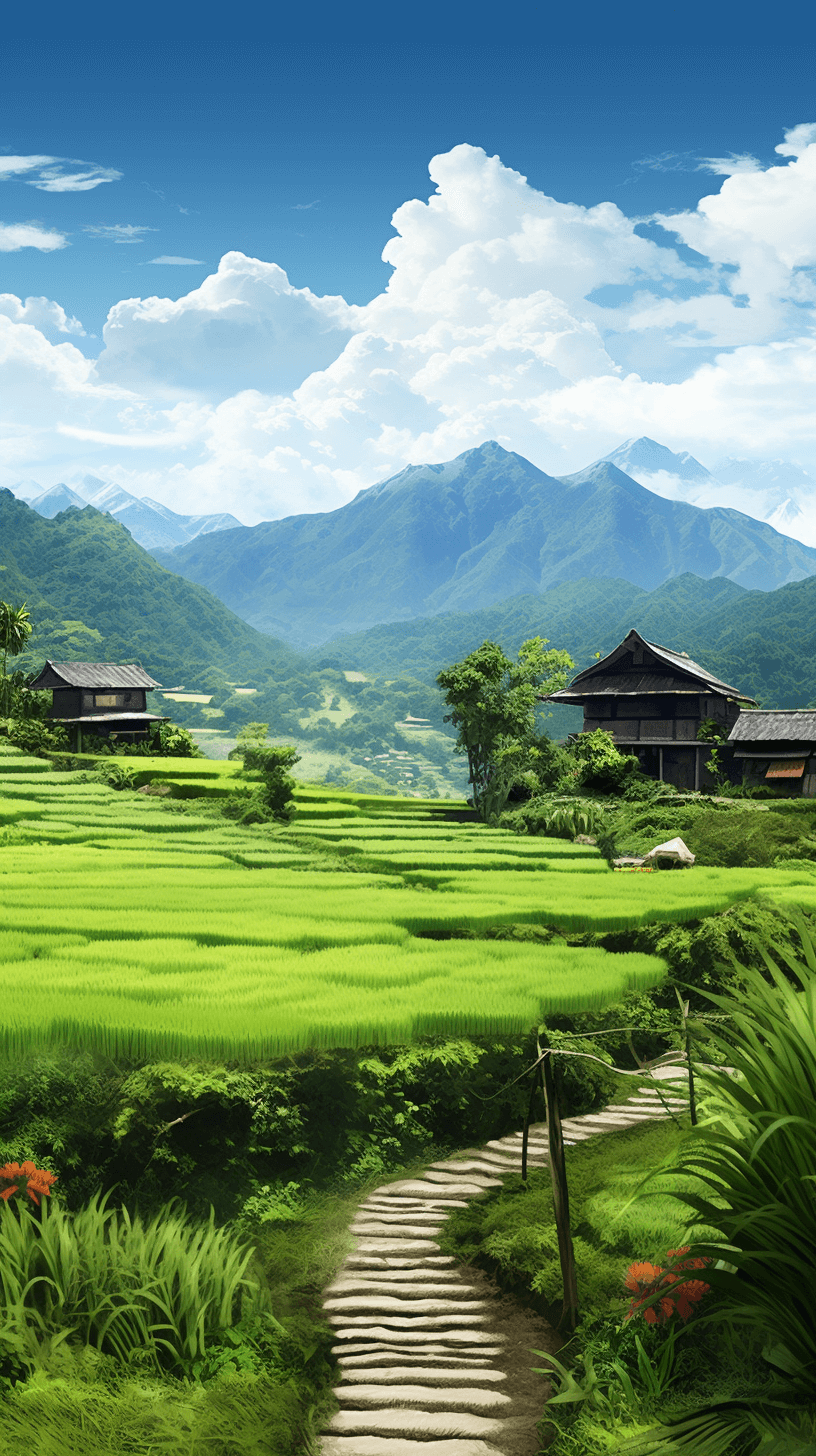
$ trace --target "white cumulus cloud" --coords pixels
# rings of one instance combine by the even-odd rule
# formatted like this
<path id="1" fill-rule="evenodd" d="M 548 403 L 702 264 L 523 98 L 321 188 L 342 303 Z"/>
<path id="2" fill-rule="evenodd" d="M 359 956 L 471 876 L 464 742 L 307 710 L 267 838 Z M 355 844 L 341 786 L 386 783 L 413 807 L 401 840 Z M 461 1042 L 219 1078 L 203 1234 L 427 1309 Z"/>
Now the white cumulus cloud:
<path id="1" fill-rule="evenodd" d="M 70 334 L 84 336 L 85 331 L 80 321 L 72 316 L 68 316 L 61 305 L 44 297 L 28 297 L 24 303 L 14 294 L 0 294 L 0 312 L 14 322 L 31 325 L 47 337 Z"/>
<path id="2" fill-rule="evenodd" d="M 24 248 L 33 248 L 43 252 L 50 252 L 67 246 L 67 239 L 64 234 L 52 229 L 46 229 L 35 223 L 10 224 L 0 223 L 0 252 L 9 252 L 18 251 Z"/>
<path id="3" fill-rule="evenodd" d="M 432 196 L 405 202 L 394 215 L 395 235 L 383 253 L 394 272 L 385 290 L 363 307 L 293 287 L 279 266 L 232 251 L 198 287 L 180 296 L 123 299 L 110 310 L 100 359 L 93 365 L 71 345 L 45 339 L 63 332 L 56 315 L 7 311 L 0 323 L 18 334 L 38 409 L 20 405 L 29 436 L 9 410 L 6 428 L 24 472 L 59 479 L 73 463 L 182 510 L 231 509 L 245 521 L 333 507 L 408 463 L 442 460 L 492 437 L 556 475 L 579 468 L 628 437 L 644 434 L 707 461 L 721 455 L 794 457 L 816 472 L 816 123 L 790 128 L 768 168 L 745 156 L 705 159 L 718 187 L 694 209 L 659 215 L 652 237 L 610 201 L 587 207 L 552 198 L 482 149 L 462 144 L 431 161 Z"/>
<path id="4" fill-rule="evenodd" d="M 223 257 L 217 270 L 197 288 L 176 300 L 157 297 L 123 300 L 110 311 L 104 330 L 105 348 L 98 362 L 99 377 L 156 394 L 199 394 L 219 400 L 251 387 L 270 395 L 290 392 L 314 369 L 322 369 L 338 356 L 351 334 L 351 311 L 342 298 L 319 298 L 307 289 L 294 289 L 279 266 L 231 253 Z"/>

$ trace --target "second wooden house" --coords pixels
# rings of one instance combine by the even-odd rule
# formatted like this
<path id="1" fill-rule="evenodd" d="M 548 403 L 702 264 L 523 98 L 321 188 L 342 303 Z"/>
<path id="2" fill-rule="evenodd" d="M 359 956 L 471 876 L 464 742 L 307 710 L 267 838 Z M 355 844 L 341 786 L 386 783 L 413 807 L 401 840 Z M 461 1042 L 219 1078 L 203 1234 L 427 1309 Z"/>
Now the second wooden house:
<path id="1" fill-rule="evenodd" d="M 81 751 L 83 730 L 104 737 L 132 742 L 146 739 L 153 724 L 170 721 L 165 717 L 148 711 L 146 694 L 161 686 L 138 665 L 82 662 L 56 663 L 48 660 L 38 676 L 29 684 L 30 690 L 52 690 L 51 717 L 73 731 L 75 751 Z"/>
<path id="2" fill-rule="evenodd" d="M 620 751 L 637 756 L 643 773 L 687 791 L 714 786 L 705 766 L 712 744 L 697 741 L 700 724 L 713 719 L 727 734 L 740 716 L 740 703 L 751 704 L 755 701 L 733 686 L 721 681 L 683 652 L 678 652 L 647 641 L 634 628 L 613 651 L 577 675 L 569 687 L 546 697 L 546 701 L 583 707 L 583 732 L 601 729 L 609 732 Z"/>

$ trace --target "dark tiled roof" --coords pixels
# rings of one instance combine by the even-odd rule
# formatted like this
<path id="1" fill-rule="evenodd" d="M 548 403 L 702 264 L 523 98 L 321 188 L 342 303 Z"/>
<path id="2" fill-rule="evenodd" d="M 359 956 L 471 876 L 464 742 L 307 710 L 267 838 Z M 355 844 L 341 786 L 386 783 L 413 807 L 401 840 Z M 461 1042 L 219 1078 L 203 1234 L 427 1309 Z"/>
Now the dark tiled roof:
<path id="1" fill-rule="evenodd" d="M 816 741 L 816 710 L 755 710 L 746 712 L 741 712 L 729 735 L 728 742 L 807 742 Z"/>
<path id="2" fill-rule="evenodd" d="M 643 639 L 636 630 L 632 629 L 622 643 L 604 658 L 578 674 L 568 688 L 546 697 L 547 701 L 573 701 L 576 697 L 620 693 L 634 694 L 700 691 L 753 702 L 738 689 L 721 681 L 685 654 L 679 653 Z M 647 665 L 640 678 L 635 678 L 636 667 L 621 673 L 614 672 L 616 662 L 629 648 L 645 647 L 674 672 L 670 674 L 656 672 Z"/>
<path id="3" fill-rule="evenodd" d="M 661 693 L 686 693 L 697 696 L 701 690 L 698 684 L 690 683 L 688 679 L 668 673 L 642 672 L 640 676 L 634 675 L 639 671 L 635 669 L 624 674 L 606 673 L 581 684 L 576 680 L 572 687 L 551 695 L 551 699 L 574 696 L 603 696 L 613 694 L 636 696 Z"/>
<path id="4" fill-rule="evenodd" d="M 91 689 L 137 688 L 152 689 L 162 686 L 140 667 L 134 664 L 87 663 L 83 662 L 56 663 L 48 660 L 40 675 L 30 686 L 34 688 L 47 688 L 67 686 Z"/>

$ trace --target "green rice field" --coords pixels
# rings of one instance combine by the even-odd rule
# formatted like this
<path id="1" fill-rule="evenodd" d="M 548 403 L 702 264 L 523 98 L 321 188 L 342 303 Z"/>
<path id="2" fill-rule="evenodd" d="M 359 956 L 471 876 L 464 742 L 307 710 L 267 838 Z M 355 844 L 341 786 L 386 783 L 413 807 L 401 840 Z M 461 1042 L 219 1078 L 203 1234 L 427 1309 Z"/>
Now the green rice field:
<path id="1" fill-rule="evenodd" d="M 28 758 L 0 740 L 0 992 L 5 1010 L 0 1043 L 9 1053 L 60 1041 L 117 1056 L 213 1056 L 249 1061 L 313 1047 L 376 1045 L 431 1034 L 503 1034 L 529 1031 L 549 1010 L 590 1010 L 661 982 L 666 967 L 658 958 L 549 944 L 474 938 L 501 925 L 528 924 L 568 931 L 627 929 L 652 921 L 690 921 L 757 894 L 816 909 L 816 876 L 807 864 L 772 870 L 710 869 L 616 877 L 594 847 L 557 839 L 529 838 L 444 816 L 466 806 L 437 801 L 368 797 L 315 788 L 299 788 L 291 824 L 243 827 L 214 813 L 207 784 L 233 793 L 247 787 L 235 763 L 138 759 L 139 777 L 195 791 L 202 781 L 201 808 L 88 782 L 82 771 L 55 772 L 47 761 Z"/>

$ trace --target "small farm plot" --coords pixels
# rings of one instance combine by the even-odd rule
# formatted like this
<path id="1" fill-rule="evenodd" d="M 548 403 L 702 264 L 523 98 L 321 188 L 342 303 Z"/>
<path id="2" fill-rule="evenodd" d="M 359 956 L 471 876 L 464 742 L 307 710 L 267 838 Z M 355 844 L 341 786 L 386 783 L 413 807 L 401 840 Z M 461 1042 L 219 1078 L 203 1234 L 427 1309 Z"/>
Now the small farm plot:
<path id="1" fill-rule="evenodd" d="M 0 988 L 8 1011 L 0 1040 L 10 1053 L 54 1041 L 104 1050 L 112 1055 L 268 1057 L 310 1046 L 360 1046 L 431 1034 L 525 1032 L 552 1008 L 590 1009 L 660 981 L 665 968 L 659 959 L 550 945 L 461 938 L 518 922 L 569 930 L 631 928 L 650 921 L 692 920 L 759 892 L 816 898 L 816 886 L 808 866 L 772 871 L 699 870 L 634 877 L 614 876 L 594 848 L 551 839 L 530 839 L 444 818 L 438 803 L 300 791 L 292 825 L 243 827 L 211 811 L 204 814 L 38 767 L 20 796 L 12 786 L 26 775 L 4 769 L 25 756 L 0 755 L 0 803 L 7 814 L 0 838 Z"/>

